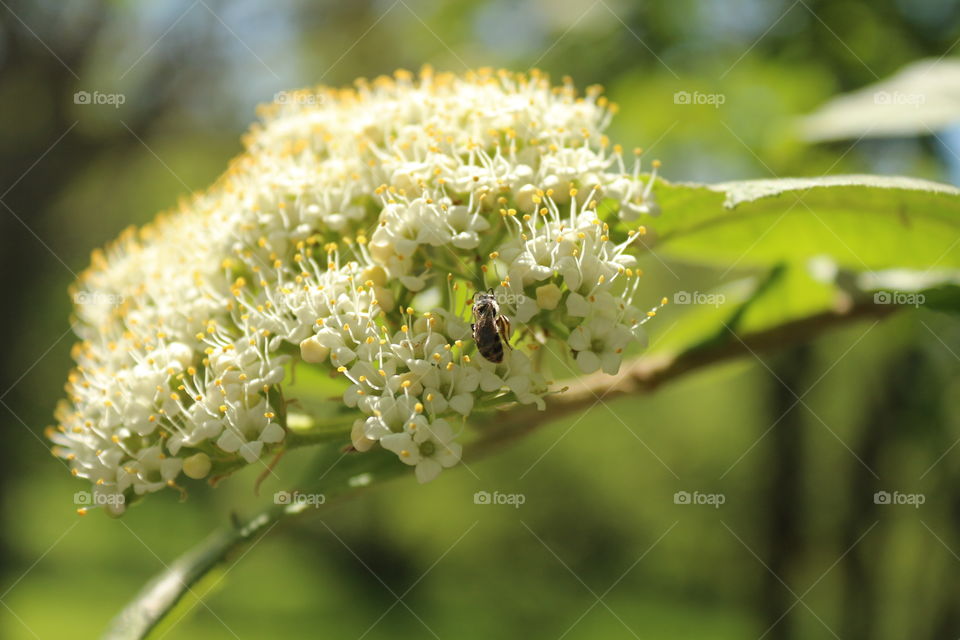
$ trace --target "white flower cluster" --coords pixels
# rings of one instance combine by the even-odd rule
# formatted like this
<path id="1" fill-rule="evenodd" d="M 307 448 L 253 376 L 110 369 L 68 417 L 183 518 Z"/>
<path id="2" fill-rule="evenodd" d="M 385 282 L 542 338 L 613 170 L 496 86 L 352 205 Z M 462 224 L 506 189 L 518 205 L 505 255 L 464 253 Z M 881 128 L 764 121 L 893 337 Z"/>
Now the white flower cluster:
<path id="1" fill-rule="evenodd" d="M 649 179 L 639 177 L 639 154 L 630 171 L 602 133 L 615 109 L 594 87 L 580 97 L 569 83 L 553 88 L 546 77 L 485 70 L 459 76 L 425 70 L 418 77 L 402 72 L 345 90 L 315 89 L 263 109 L 264 122 L 247 134 L 246 151 L 210 190 L 140 231 L 130 231 L 95 258 L 76 286 L 79 343 L 73 352 L 77 364 L 49 435 L 75 474 L 92 482 L 98 503 L 119 511 L 130 498 L 177 484 L 181 473 L 195 479 L 221 475 L 262 458 L 287 438 L 285 384 L 293 365 L 324 367 L 346 378 L 343 403 L 359 412 L 349 437 L 358 452 L 380 446 L 414 468 L 422 483 L 461 459 L 455 433 L 472 412 L 509 401 L 542 406 L 549 391 L 538 353 L 555 345 L 572 354 L 582 372 L 617 372 L 626 347 L 643 338 L 641 324 L 656 311 L 640 311 L 634 304 L 639 278 L 634 250 L 646 229 L 627 225 L 641 215 L 657 213 Z M 470 293 L 489 288 L 516 332 L 501 362 L 490 361 L 471 335 Z"/>

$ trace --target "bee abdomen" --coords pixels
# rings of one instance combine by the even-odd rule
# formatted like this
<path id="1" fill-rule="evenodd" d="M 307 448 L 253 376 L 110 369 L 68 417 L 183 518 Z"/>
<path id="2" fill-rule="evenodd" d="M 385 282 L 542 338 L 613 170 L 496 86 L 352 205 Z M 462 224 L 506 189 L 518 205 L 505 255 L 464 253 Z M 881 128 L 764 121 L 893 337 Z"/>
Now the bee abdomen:
<path id="1" fill-rule="evenodd" d="M 495 363 L 502 363 L 504 354 L 503 347 L 500 341 L 498 341 L 492 344 L 487 345 L 479 352 L 489 361 Z"/>

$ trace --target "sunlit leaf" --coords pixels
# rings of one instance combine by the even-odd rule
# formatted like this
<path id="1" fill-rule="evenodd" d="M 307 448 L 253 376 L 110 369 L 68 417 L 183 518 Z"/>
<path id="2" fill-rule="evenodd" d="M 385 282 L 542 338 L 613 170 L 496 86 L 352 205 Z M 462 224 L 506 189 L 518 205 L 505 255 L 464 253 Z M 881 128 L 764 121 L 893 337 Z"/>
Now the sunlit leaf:
<path id="1" fill-rule="evenodd" d="M 913 62 L 891 77 L 846 94 L 834 98 L 803 119 L 800 124 L 802 135 L 810 142 L 850 139 L 914 136 L 927 136 L 960 122 L 960 93 L 956 89 L 960 84 L 960 61 L 944 57 Z"/>
<path id="2" fill-rule="evenodd" d="M 658 255 L 726 267 L 768 267 L 784 262 L 800 263 L 825 255 L 842 267 L 864 271 L 895 268 L 960 268 L 960 191 L 954 187 L 912 178 L 850 175 L 815 178 L 740 181 L 711 185 L 661 184 L 657 190 L 664 213 L 651 224 L 655 232 L 646 244 Z"/>

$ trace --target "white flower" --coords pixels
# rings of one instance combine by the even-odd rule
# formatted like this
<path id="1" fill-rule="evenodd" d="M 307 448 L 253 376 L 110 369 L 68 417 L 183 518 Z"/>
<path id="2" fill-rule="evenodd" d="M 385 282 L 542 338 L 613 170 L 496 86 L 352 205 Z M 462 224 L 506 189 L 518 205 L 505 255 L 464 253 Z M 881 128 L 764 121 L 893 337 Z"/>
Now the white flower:
<path id="1" fill-rule="evenodd" d="M 402 433 L 391 434 L 380 439 L 381 446 L 397 454 L 403 463 L 416 467 L 416 477 L 420 483 L 426 483 L 434 479 L 443 468 L 454 466 L 460 459 L 462 451 L 461 445 L 452 441 L 454 437 L 452 429 L 445 420 L 439 420 L 429 424 L 419 425 Z"/>
<path id="2" fill-rule="evenodd" d="M 513 350 L 510 355 L 508 376 L 504 382 L 521 404 L 536 404 L 540 410 L 546 409 L 543 397 L 547 390 L 547 385 L 542 375 L 534 370 L 533 364 L 527 355 L 519 350 Z"/>
<path id="3" fill-rule="evenodd" d="M 49 436 L 74 473 L 108 496 L 130 496 L 179 486 L 177 481 L 222 474 L 285 446 L 288 374 L 301 366 L 344 377 L 343 405 L 356 415 L 348 437 L 359 452 L 380 443 L 417 467 L 417 477 L 424 482 L 461 457 L 448 422 L 511 402 L 542 406 L 549 391 L 536 349 L 565 335 L 583 370 L 617 371 L 625 347 L 641 337 L 647 316 L 634 306 L 639 284 L 632 250 L 645 229 L 624 230 L 623 221 L 657 210 L 651 180 L 639 177 L 639 159 L 629 171 L 617 146 L 610 147 L 603 133 L 613 111 L 597 89 L 579 96 L 570 84 L 555 89 L 543 74 L 479 71 L 457 76 L 424 70 L 417 79 L 408 73 L 357 84 L 354 90 L 317 89 L 304 93 L 318 99 L 272 104 L 246 138 L 246 150 L 214 186 L 140 231 L 126 233 L 95 258 L 74 287 L 79 341 L 73 353 L 76 362 Z M 489 361 L 473 340 L 470 295 L 492 286 L 503 300 L 500 313 L 514 321 L 514 335 L 499 364 Z M 619 218 L 601 219 L 597 203 L 614 199 Z"/>
<path id="4" fill-rule="evenodd" d="M 262 399 L 251 408 L 223 405 L 220 411 L 224 414 L 225 426 L 215 445 L 229 453 L 238 452 L 249 463 L 259 459 L 264 444 L 271 444 L 279 442 L 284 438 L 283 428 L 271 420 L 276 416 L 267 410 L 266 400 Z"/>
<path id="5" fill-rule="evenodd" d="M 591 373 L 601 368 L 605 373 L 613 375 L 618 372 L 624 350 L 633 338 L 631 331 L 625 327 L 603 318 L 597 318 L 590 322 L 582 324 L 572 331 L 568 341 L 570 348 L 576 352 L 576 361 L 584 373 Z"/>
<path id="6" fill-rule="evenodd" d="M 529 322 L 534 315 L 540 310 L 537 303 L 533 298 L 520 294 L 522 297 L 516 306 L 516 311 L 513 315 L 513 323 L 520 324 Z"/>

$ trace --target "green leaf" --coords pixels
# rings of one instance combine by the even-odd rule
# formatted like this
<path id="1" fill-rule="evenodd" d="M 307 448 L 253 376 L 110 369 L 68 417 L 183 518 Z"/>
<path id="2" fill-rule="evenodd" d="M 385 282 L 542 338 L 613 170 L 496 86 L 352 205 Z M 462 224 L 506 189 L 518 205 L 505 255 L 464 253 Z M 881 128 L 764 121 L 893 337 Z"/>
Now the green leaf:
<path id="1" fill-rule="evenodd" d="M 925 269 L 936 263 L 940 268 L 960 268 L 960 191 L 955 187 L 911 178 L 851 175 L 810 178 L 740 181 L 708 185 L 659 183 L 655 190 L 665 213 L 650 224 L 654 232 L 645 242 L 658 256 L 728 267 L 770 267 L 782 263 L 803 263 L 814 257 L 826 256 L 842 267 L 863 271 L 893 268 Z"/>
<path id="2" fill-rule="evenodd" d="M 954 90 L 960 81 L 960 61 L 942 57 L 914 62 L 889 78 L 832 99 L 800 122 L 800 132 L 805 139 L 812 142 L 852 139 L 913 136 L 926 136 L 960 122 L 960 95 Z"/>
<path id="3" fill-rule="evenodd" d="M 853 295 L 870 299 L 877 304 L 894 304 L 954 313 L 960 312 L 960 272 L 953 270 L 937 270 L 915 271 L 899 269 L 895 270 L 858 274 L 839 271 L 834 278 L 848 291 L 854 291 Z"/>
<path id="4" fill-rule="evenodd" d="M 700 349 L 717 347 L 734 339 L 730 332 L 746 335 L 759 333 L 841 307 L 839 289 L 834 284 L 816 281 L 806 268 L 800 265 L 780 264 L 763 274 L 733 281 L 706 292 L 684 292 L 676 295 L 669 311 L 679 314 L 675 323 L 656 343 L 653 353 L 667 353 L 677 356 Z M 661 312 L 661 317 L 669 321 L 670 315 Z"/>
<path id="5" fill-rule="evenodd" d="M 946 285 L 942 286 L 926 289 L 921 292 L 924 297 L 923 307 L 930 309 L 957 314 L 960 314 L 960 286 L 956 285 Z"/>
<path id="6" fill-rule="evenodd" d="M 835 286 L 815 280 L 805 265 L 793 264 L 785 264 L 774 268 L 755 295 L 742 306 L 730 324 L 739 333 L 752 333 L 762 331 L 826 311 L 840 308 L 839 292 Z"/>

